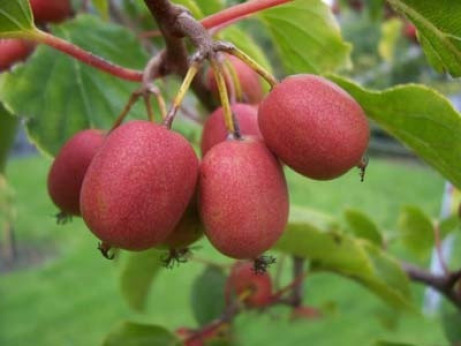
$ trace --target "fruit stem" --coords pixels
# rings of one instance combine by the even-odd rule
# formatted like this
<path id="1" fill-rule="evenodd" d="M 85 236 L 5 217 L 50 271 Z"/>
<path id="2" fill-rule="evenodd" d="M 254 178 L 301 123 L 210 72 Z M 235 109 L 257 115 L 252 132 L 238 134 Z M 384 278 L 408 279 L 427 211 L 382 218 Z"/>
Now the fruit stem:
<path id="1" fill-rule="evenodd" d="M 225 71 L 229 71 L 233 88 L 234 88 L 234 99 L 237 98 L 235 99 L 242 100 L 243 98 L 243 94 L 240 81 L 237 74 L 236 70 L 232 64 L 228 59 L 225 59 Z M 233 101 L 231 96 L 230 98 L 232 103 L 234 103 L 234 100 Z"/>
<path id="2" fill-rule="evenodd" d="M 271 88 L 275 87 L 279 82 L 272 74 L 248 55 L 236 47 L 228 45 L 224 45 L 219 49 L 229 54 L 233 55 L 245 63 L 257 73 L 265 80 L 267 81 Z"/>
<path id="3" fill-rule="evenodd" d="M 176 96 L 173 101 L 173 105 L 167 114 L 163 122 L 163 125 L 170 129 L 175 116 L 182 103 L 185 96 L 194 78 L 197 74 L 200 68 L 201 63 L 197 61 L 191 62 L 191 64 L 180 88 Z"/>
<path id="4" fill-rule="evenodd" d="M 123 121 L 128 114 L 132 107 L 136 102 L 140 96 L 140 94 L 136 92 L 133 92 L 130 97 L 129 100 L 122 111 L 116 119 L 109 132 L 111 132 L 117 128 L 119 126 L 120 126 Z"/>
<path id="5" fill-rule="evenodd" d="M 234 125 L 234 121 L 228 95 L 226 83 L 225 81 L 223 69 L 221 64 L 215 57 L 210 58 L 210 63 L 212 67 L 216 81 L 218 89 L 220 99 L 223 109 L 225 125 L 229 133 L 235 134 L 236 128 Z"/>
<path id="6" fill-rule="evenodd" d="M 162 120 L 165 120 L 167 115 L 167 112 L 166 103 L 161 93 L 156 93 L 155 96 L 159 107 Z"/>
<path id="7" fill-rule="evenodd" d="M 283 287 L 273 294 L 272 298 L 273 302 L 279 300 L 281 296 L 288 292 L 294 290 L 297 287 L 301 285 L 304 280 L 309 274 L 309 272 L 300 272 L 298 276 L 294 278 L 294 280 L 284 287 Z M 294 305 L 294 301 L 290 300 L 290 305 Z"/>
<path id="8" fill-rule="evenodd" d="M 143 72 L 141 71 L 129 69 L 116 65 L 77 46 L 67 41 L 35 28 L 35 30 L 28 34 L 26 38 L 36 42 L 42 43 L 73 57 L 78 60 L 88 65 L 103 71 L 124 80 L 136 82 L 141 82 L 143 77 Z"/>

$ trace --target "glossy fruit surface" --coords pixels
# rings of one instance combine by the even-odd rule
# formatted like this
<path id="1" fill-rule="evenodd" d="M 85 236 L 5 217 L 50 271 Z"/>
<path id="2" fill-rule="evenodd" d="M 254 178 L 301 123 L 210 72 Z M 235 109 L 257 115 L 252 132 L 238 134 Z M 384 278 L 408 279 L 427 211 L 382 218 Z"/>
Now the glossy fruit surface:
<path id="1" fill-rule="evenodd" d="M 29 56 L 33 50 L 34 45 L 31 43 L 23 40 L 17 39 L 0 39 L 0 72 L 10 69 L 15 63 L 25 60 Z"/>
<path id="2" fill-rule="evenodd" d="M 275 87 L 260 105 L 258 115 L 259 126 L 267 146 L 285 163 L 296 171 L 308 177 L 320 180 L 327 180 L 335 178 L 345 173 L 360 162 L 366 150 L 369 139 L 369 125 L 363 110 L 353 98 L 337 85 L 321 77 L 312 75 L 296 75 L 287 78 Z"/>
<path id="3" fill-rule="evenodd" d="M 224 118 L 224 112 L 222 107 L 220 107 L 211 114 L 204 125 L 201 141 L 201 147 L 202 155 L 205 155 L 208 150 L 215 145 L 227 139 L 228 137 L 228 132 L 225 125 Z M 241 134 L 244 136 L 250 135 L 262 138 L 259 128 L 257 118 L 257 108 L 251 105 L 239 103 L 232 105 L 232 109 L 237 119 Z"/>
<path id="4" fill-rule="evenodd" d="M 239 259 L 254 259 L 273 246 L 282 234 L 287 221 L 288 213 L 288 193 L 284 174 L 278 161 L 261 141 L 257 139 L 249 138 L 245 140 L 232 140 L 223 142 L 215 146 L 207 153 L 202 162 L 200 172 L 199 195 L 199 208 L 206 235 L 216 249 L 227 256 Z"/>
<path id="5" fill-rule="evenodd" d="M 244 103 L 257 104 L 264 98 L 264 92 L 259 75 L 247 65 L 239 59 L 233 56 L 226 56 L 233 69 L 230 74 L 231 78 L 237 77 L 239 83 L 239 87 L 241 91 L 241 98 L 238 100 Z M 218 90 L 213 71 L 210 68 L 207 75 L 207 83 L 212 93 L 219 99 Z M 237 86 L 235 86 L 236 91 L 237 93 Z"/>
<path id="6" fill-rule="evenodd" d="M 119 127 L 111 133 L 89 167 L 82 187 L 80 205 L 85 223 L 97 237 L 110 246 L 130 250 L 142 250 L 159 245 L 170 235 L 186 209 L 195 190 L 198 171 L 198 160 L 190 144 L 180 135 L 165 128 L 146 121 L 131 121 Z"/>
<path id="7" fill-rule="evenodd" d="M 65 143 L 56 157 L 51 167 L 48 177 L 48 191 L 50 196 L 54 203 L 64 214 L 77 216 L 80 215 L 80 205 L 79 203 L 81 187 L 87 170 L 96 153 L 101 147 L 104 141 L 105 137 L 102 131 L 94 129 L 88 129 L 78 133 Z"/>
<path id="8" fill-rule="evenodd" d="M 57 23 L 61 22 L 71 15 L 72 9 L 70 0 L 30 0 L 30 3 L 35 22 L 38 23 L 49 23 L 47 22 Z"/>
<path id="9" fill-rule="evenodd" d="M 238 262 L 232 267 L 230 275 L 226 283 L 226 298 L 228 302 L 244 295 L 247 297 L 242 301 L 249 307 L 261 307 L 265 306 L 271 302 L 272 294 L 272 282 L 268 272 L 260 273 L 256 273 L 253 269 L 253 264 L 250 262 Z"/>

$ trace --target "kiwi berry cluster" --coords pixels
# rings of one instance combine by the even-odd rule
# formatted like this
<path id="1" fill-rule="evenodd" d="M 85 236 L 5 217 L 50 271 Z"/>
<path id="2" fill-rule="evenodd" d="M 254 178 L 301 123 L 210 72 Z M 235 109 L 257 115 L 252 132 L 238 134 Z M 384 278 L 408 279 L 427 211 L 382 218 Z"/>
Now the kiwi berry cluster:
<path id="1" fill-rule="evenodd" d="M 242 136 L 229 135 L 224 122 L 223 109 L 219 107 L 209 116 L 203 128 L 201 143 L 202 160 L 198 158 L 192 146 L 184 137 L 162 125 L 142 120 L 128 121 L 108 133 L 92 129 L 79 132 L 64 145 L 52 165 L 48 180 L 49 195 L 64 215 L 81 215 L 89 229 L 101 240 L 105 248 L 118 248 L 135 251 L 158 247 L 173 250 L 186 249 L 204 233 L 211 243 L 219 252 L 236 259 L 256 259 L 275 244 L 283 233 L 288 220 L 289 206 L 288 189 L 282 164 L 311 179 L 330 180 L 340 176 L 361 163 L 369 141 L 369 127 L 365 114 L 357 102 L 339 86 L 322 77 L 306 74 L 288 76 L 265 95 L 258 75 L 243 62 L 229 58 L 240 91 L 238 98 L 232 105 L 233 116 Z M 212 71 L 207 76 L 210 93 L 217 93 Z"/>

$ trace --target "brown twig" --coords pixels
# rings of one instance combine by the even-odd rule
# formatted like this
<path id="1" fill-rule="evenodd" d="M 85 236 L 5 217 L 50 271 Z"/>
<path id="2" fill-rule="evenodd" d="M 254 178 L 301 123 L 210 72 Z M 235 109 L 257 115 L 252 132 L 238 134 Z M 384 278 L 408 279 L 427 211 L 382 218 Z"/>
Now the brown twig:
<path id="1" fill-rule="evenodd" d="M 303 272 L 304 268 L 304 259 L 301 257 L 293 256 L 293 279 L 294 279 L 293 283 L 291 300 L 294 307 L 298 307 L 302 305 L 303 293 L 303 286 L 304 276 Z"/>
<path id="2" fill-rule="evenodd" d="M 164 39 L 166 48 L 165 49 L 160 70 L 162 76 L 172 73 L 179 75 L 181 77 L 185 77 L 189 69 L 190 61 L 189 63 L 188 52 L 183 38 L 188 37 L 194 45 L 201 44 L 201 39 L 206 31 L 201 24 L 192 17 L 183 7 L 172 4 L 169 0 L 145 0 L 146 5 L 150 11 L 157 23 Z M 203 76 L 203 71 L 199 71 L 191 86 L 193 90 L 202 103 L 207 109 L 212 110 L 215 106 L 215 102 L 205 84 Z"/>
<path id="3" fill-rule="evenodd" d="M 461 278 L 461 270 L 450 272 L 444 275 L 437 275 L 413 265 L 407 263 L 403 263 L 402 267 L 409 277 L 412 280 L 430 287 L 437 291 L 443 295 L 458 308 L 461 309 L 461 297 L 456 289 L 456 285 Z"/>

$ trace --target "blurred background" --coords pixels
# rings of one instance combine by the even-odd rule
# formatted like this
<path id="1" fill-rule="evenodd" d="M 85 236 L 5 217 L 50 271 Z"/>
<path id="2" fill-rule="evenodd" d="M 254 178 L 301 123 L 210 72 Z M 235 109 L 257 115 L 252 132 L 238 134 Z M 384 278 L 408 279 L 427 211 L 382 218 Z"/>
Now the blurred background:
<path id="1" fill-rule="evenodd" d="M 21 123 L 11 150 L 7 167 L 8 187 L 2 186 L 0 203 L 3 207 L 0 240 L 0 345 L 10 346 L 35 345 L 100 345 L 109 330 L 122 320 L 132 320 L 159 324 L 173 330 L 182 327 L 195 328 L 197 324 L 191 309 L 191 288 L 205 266 L 197 260 L 169 270 L 162 270 L 153 284 L 145 314 L 132 312 L 123 298 L 119 280 L 124 258 L 114 262 L 104 260 L 97 250 L 97 241 L 77 217 L 64 226 L 56 225 L 55 215 L 57 211 L 47 196 L 46 181 L 52 158 L 41 154 L 29 140 Z M 320 318 L 292 320 L 286 307 L 274 308 L 267 312 L 249 311 L 239 316 L 235 324 L 238 345 L 371 345 L 380 340 L 399 340 L 398 345 L 449 345 L 447 334 L 452 331 L 443 318 L 444 305 L 438 305 L 426 315 L 396 312 L 363 287 L 354 282 L 330 273 L 310 275 L 305 282 L 305 303 L 323 312 Z M 372 218 L 381 229 L 392 235 L 397 226 L 399 212 L 403 206 L 416 205 L 433 218 L 439 216 L 445 189 L 445 180 L 418 159 L 415 155 L 373 124 L 373 134 L 369 150 L 369 165 L 364 183 L 360 183 L 358 171 L 352 171 L 337 180 L 326 182 L 311 182 L 286 168 L 292 203 L 321 211 L 341 218 L 346 208 L 360 209 Z M 329 1 L 346 40 L 353 44 L 353 68 L 344 73 L 370 89 L 383 89 L 399 83 L 420 83 L 431 86 L 450 98 L 456 107 L 461 108 L 461 83 L 435 72 L 427 63 L 410 24 L 384 6 L 378 10 L 365 1 Z M 216 252 L 205 240 L 200 240 L 195 251 L 199 258 L 225 264 L 231 262 Z M 251 32 L 257 42 L 268 42 L 267 35 L 249 20 L 241 23 L 242 27 Z M 186 121 L 178 128 L 191 138 L 199 139 L 200 127 Z M 282 72 L 281 65 L 270 45 L 263 46 L 279 76 Z M 428 302 L 423 288 L 413 285 L 417 305 L 422 307 Z M 446 255 L 452 265 L 460 265 L 459 254 L 450 249 Z M 415 259 L 425 267 L 430 267 L 431 258 Z M 289 270 L 279 278 L 283 284 L 289 282 Z M 281 254 L 273 253 L 289 269 L 289 263 Z M 409 256 L 403 250 L 395 248 L 394 253 Z M 456 246 L 460 239 L 453 238 L 449 241 Z"/>

